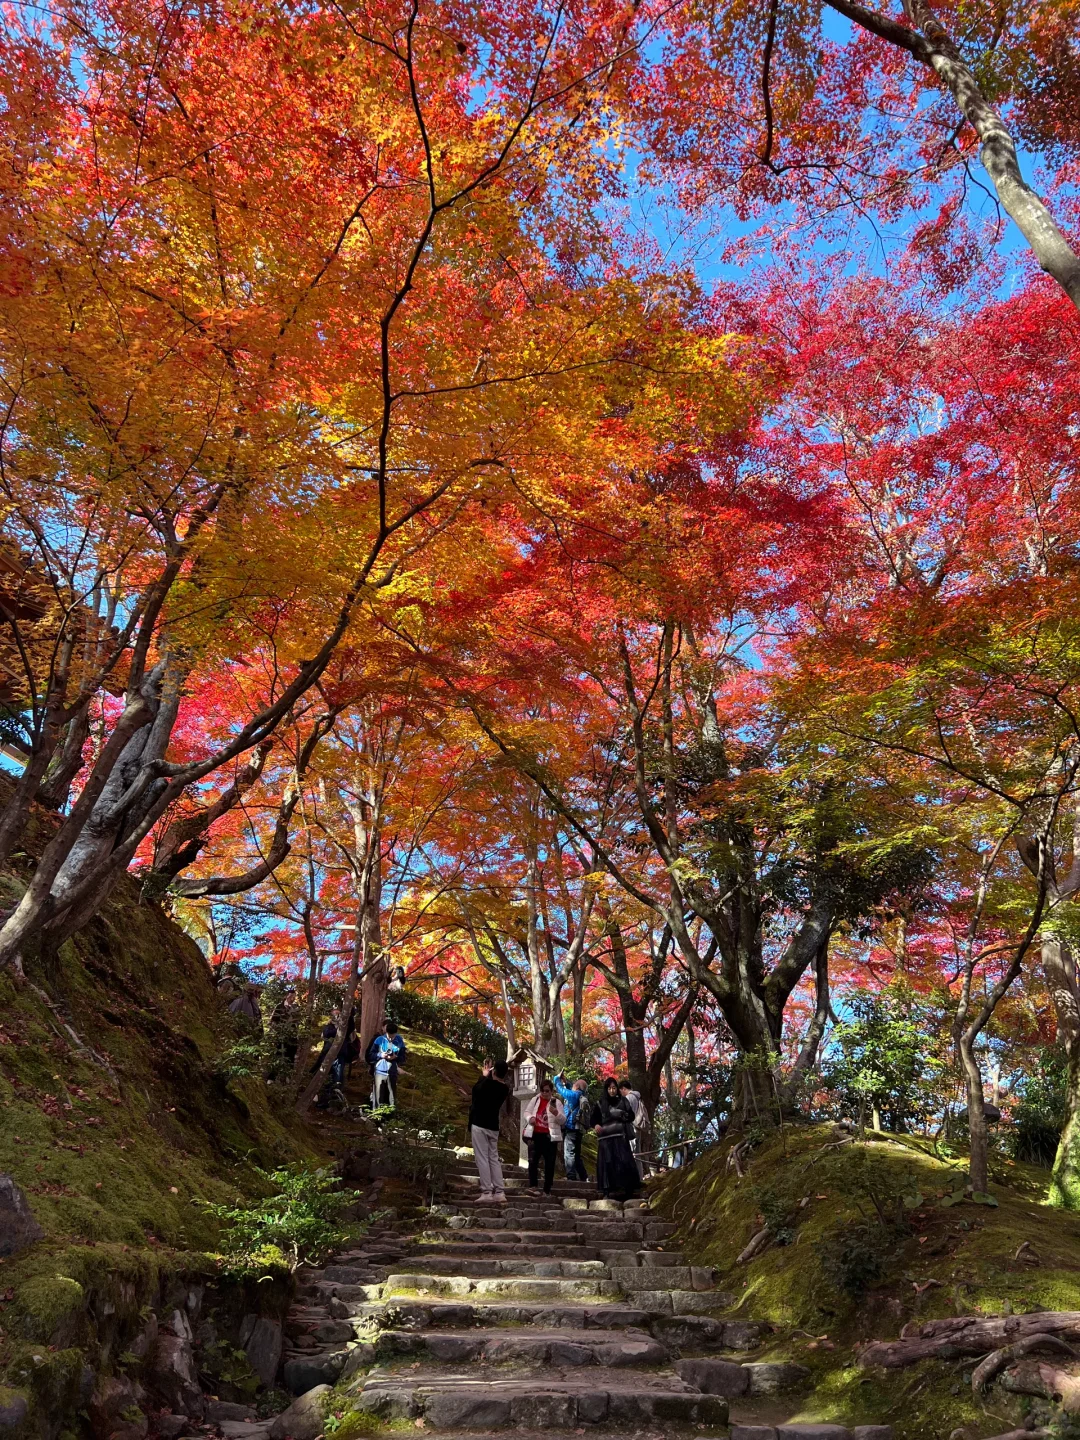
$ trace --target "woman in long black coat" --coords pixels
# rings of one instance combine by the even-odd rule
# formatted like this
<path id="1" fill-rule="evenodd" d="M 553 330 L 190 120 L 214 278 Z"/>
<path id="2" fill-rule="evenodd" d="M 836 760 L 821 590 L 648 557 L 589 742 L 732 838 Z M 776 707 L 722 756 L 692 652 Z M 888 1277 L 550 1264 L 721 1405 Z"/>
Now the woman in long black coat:
<path id="1" fill-rule="evenodd" d="M 616 1080 L 610 1077 L 605 1083 L 600 1099 L 593 1107 L 590 1122 L 598 1138 L 599 1152 L 598 1156 L 597 1183 L 601 1197 L 624 1198 L 636 1194 L 641 1184 L 640 1173 L 630 1145 L 629 1137 L 633 1123 L 633 1111 L 628 1101 L 621 1097 Z"/>

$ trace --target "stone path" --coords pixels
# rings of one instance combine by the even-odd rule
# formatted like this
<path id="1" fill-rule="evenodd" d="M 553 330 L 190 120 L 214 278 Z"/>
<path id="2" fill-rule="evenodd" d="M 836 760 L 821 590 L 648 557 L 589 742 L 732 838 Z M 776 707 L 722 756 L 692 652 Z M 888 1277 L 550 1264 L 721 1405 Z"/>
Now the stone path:
<path id="1" fill-rule="evenodd" d="M 754 1417 L 784 1411 L 782 1396 L 806 1383 L 802 1367 L 754 1360 L 768 1327 L 722 1317 L 735 1298 L 715 1290 L 712 1272 L 665 1247 L 676 1227 L 651 1215 L 645 1202 L 599 1201 L 590 1185 L 562 1182 L 550 1198 L 528 1196 L 519 1177 L 509 1179 L 507 1206 L 478 1205 L 476 1172 L 463 1165 L 453 1177 L 444 1228 L 416 1238 L 386 1228 L 321 1270 L 306 1271 L 286 1325 L 285 1384 L 299 1399 L 267 1428 L 234 1423 L 221 1426 L 228 1440 L 313 1440 L 321 1431 L 317 1404 L 332 1382 L 347 1384 L 353 1406 L 386 1421 L 411 1421 L 420 1429 L 435 1432 L 582 1434 L 589 1426 L 624 1435 L 667 1433 L 672 1427 L 739 1440 L 891 1440 L 891 1427 L 754 1422 Z"/>

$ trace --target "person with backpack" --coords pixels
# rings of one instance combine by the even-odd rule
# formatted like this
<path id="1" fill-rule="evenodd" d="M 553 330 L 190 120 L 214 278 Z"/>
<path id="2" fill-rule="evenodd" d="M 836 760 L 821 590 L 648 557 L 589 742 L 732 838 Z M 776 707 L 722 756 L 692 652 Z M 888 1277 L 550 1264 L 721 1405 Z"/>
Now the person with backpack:
<path id="1" fill-rule="evenodd" d="M 325 1109 L 329 1106 L 331 1091 L 335 1088 L 343 1092 L 347 1071 L 358 1052 L 359 1044 L 355 1028 L 355 1006 L 350 1011 L 346 1024 L 345 1037 L 330 1068 L 329 1074 L 321 1089 L 317 1102 L 318 1108 Z M 338 1035 L 338 1023 L 330 1019 L 323 1027 L 321 1036 L 323 1045 L 312 1071 L 318 1070 Z"/>
<path id="2" fill-rule="evenodd" d="M 632 1150 L 640 1170 L 642 1170 L 640 1152 L 642 1137 L 648 1126 L 648 1113 L 643 1104 L 640 1093 L 633 1089 L 629 1080 L 624 1079 L 619 1082 L 619 1091 L 621 1096 L 630 1106 L 633 1116 L 632 1126 L 628 1136 Z"/>
<path id="3" fill-rule="evenodd" d="M 506 1203 L 506 1197 L 502 1167 L 498 1152 L 499 1127 L 501 1113 L 512 1092 L 507 1078 L 509 1066 L 505 1060 L 493 1062 L 488 1058 L 483 1064 L 481 1077 L 473 1087 L 468 1122 L 480 1183 L 479 1203 Z"/>
<path id="4" fill-rule="evenodd" d="M 395 1093 L 397 1083 L 399 1066 L 405 1065 L 407 1058 L 407 1048 L 396 1023 L 392 1020 L 388 1020 L 385 1026 L 385 1037 L 393 1048 L 393 1054 L 390 1058 L 392 1067 L 391 1080 Z"/>
<path id="5" fill-rule="evenodd" d="M 262 1034 L 263 1024 L 258 986 L 248 982 L 241 993 L 228 1005 L 228 1011 L 250 1025 L 257 1034 Z"/>
<path id="6" fill-rule="evenodd" d="M 570 1086 L 566 1085 L 565 1078 L 561 1073 L 554 1076 L 555 1089 L 564 1104 L 566 1120 L 563 1129 L 563 1151 L 564 1167 L 567 1180 L 576 1180 L 587 1182 L 589 1178 L 583 1160 L 581 1147 L 583 1137 L 588 1085 L 586 1080 L 579 1078 Z"/>
<path id="7" fill-rule="evenodd" d="M 396 1104 L 396 1089 L 399 1066 L 405 1062 L 407 1055 L 406 1047 L 395 1023 L 390 1021 L 382 1025 L 370 1044 L 366 1058 L 373 1079 L 372 1109 L 394 1108 Z"/>

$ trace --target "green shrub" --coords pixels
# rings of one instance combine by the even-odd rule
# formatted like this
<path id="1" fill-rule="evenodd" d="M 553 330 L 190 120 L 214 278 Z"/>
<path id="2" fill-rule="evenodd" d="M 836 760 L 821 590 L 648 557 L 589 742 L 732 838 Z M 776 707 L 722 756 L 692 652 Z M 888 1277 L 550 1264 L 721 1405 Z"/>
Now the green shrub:
<path id="1" fill-rule="evenodd" d="M 822 1066 L 822 1078 L 836 1110 L 865 1124 L 876 1113 L 885 1129 L 903 1132 L 924 1121 L 938 1106 L 936 1080 L 942 1069 L 941 1059 L 933 1053 L 928 1040 L 936 1031 L 936 1012 L 899 986 L 876 994 L 857 994 L 847 1002 L 845 1016 L 831 1034 L 832 1055 Z"/>
<path id="2" fill-rule="evenodd" d="M 422 1182 L 432 1202 L 442 1189 L 454 1155 L 452 1147 L 453 1135 L 460 1127 L 460 1116 L 446 1112 L 444 1107 L 437 1105 L 425 1108 L 401 1106 L 394 1110 L 372 1112 L 379 1120 L 384 1152 L 392 1161 L 398 1173 L 409 1178 L 414 1185 Z"/>
<path id="3" fill-rule="evenodd" d="M 887 1236 L 881 1227 L 867 1225 L 854 1227 L 828 1235 L 817 1245 L 817 1253 L 823 1276 L 830 1286 L 856 1300 L 882 1280 L 886 1269 Z"/>
<path id="4" fill-rule="evenodd" d="M 216 1073 L 226 1080 L 235 1079 L 245 1079 L 254 1076 L 263 1076 L 269 1057 L 268 1047 L 262 1037 L 246 1036 L 225 1047 L 218 1056 L 214 1068 Z"/>
<path id="5" fill-rule="evenodd" d="M 1012 1115 L 1013 1124 L 1005 1139 L 1013 1159 L 1048 1167 L 1054 1163 L 1065 1118 L 1067 1083 L 1067 1061 L 1063 1048 L 1055 1046 L 1046 1048 L 1040 1055 L 1038 1068 L 1024 1078 L 1019 1091 L 1019 1103 Z"/>
<path id="6" fill-rule="evenodd" d="M 260 1171 L 271 1193 L 252 1207 L 219 1205 L 201 1201 L 202 1209 L 223 1223 L 222 1259 L 225 1272 L 240 1279 L 286 1268 L 291 1271 L 306 1263 L 318 1263 L 349 1238 L 341 1219 L 342 1211 L 356 1199 L 352 1192 L 341 1191 L 339 1179 L 332 1170 L 295 1165 L 269 1172 Z"/>
<path id="7" fill-rule="evenodd" d="M 776 1244 L 782 1246 L 794 1242 L 801 1212 L 802 1184 L 800 1178 L 780 1177 L 770 1182 L 753 1188 L 755 1203 Z"/>

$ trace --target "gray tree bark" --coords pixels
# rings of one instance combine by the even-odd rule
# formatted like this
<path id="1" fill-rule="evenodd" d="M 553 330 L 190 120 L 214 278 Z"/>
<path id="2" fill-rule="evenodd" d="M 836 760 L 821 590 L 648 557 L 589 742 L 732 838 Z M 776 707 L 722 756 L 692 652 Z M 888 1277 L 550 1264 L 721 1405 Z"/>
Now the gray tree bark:
<path id="1" fill-rule="evenodd" d="M 1080 310 L 1080 258 L 1071 247 L 1045 203 L 1023 178 L 1015 142 L 997 110 L 989 101 L 972 70 L 932 10 L 929 0 L 903 0 L 914 29 L 910 29 L 852 0 L 826 0 L 831 7 L 857 25 L 907 51 L 937 75 L 980 140 L 980 158 L 1004 210 L 1021 231 L 1041 269 L 1058 283 L 1075 306 Z"/>

